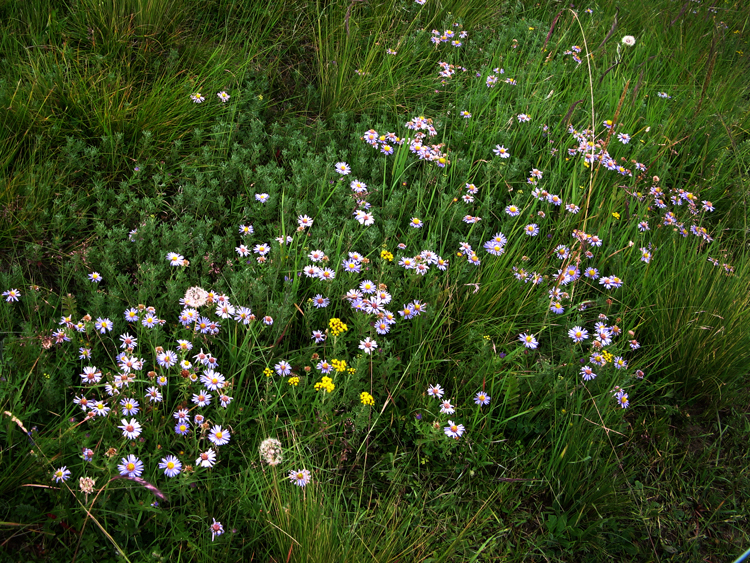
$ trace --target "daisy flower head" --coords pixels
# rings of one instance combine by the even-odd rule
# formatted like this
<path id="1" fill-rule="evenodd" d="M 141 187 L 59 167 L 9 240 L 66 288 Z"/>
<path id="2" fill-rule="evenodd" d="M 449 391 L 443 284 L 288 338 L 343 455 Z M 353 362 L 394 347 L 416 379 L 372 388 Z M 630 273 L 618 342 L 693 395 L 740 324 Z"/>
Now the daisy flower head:
<path id="1" fill-rule="evenodd" d="M 170 455 L 161 459 L 161 460 L 158 466 L 160 469 L 164 469 L 164 473 L 167 477 L 172 478 L 176 476 L 181 472 L 182 468 L 182 463 L 174 455 Z"/>
<path id="2" fill-rule="evenodd" d="M 442 387 L 438 384 L 434 385 L 429 386 L 427 391 L 428 395 L 430 395 L 436 398 L 442 398 L 444 391 Z"/>
<path id="3" fill-rule="evenodd" d="M 144 467 L 142 461 L 140 459 L 131 453 L 127 458 L 122 458 L 118 468 L 120 475 L 130 477 L 139 477 L 142 475 Z"/>
<path id="4" fill-rule="evenodd" d="M 364 341 L 360 341 L 359 348 L 369 355 L 374 351 L 372 350 L 377 350 L 377 342 L 369 337 L 366 337 Z"/>
<path id="5" fill-rule="evenodd" d="M 597 269 L 598 268 L 590 267 L 584 271 L 584 276 L 591 279 L 598 279 L 599 277 L 599 273 Z"/>
<path id="6" fill-rule="evenodd" d="M 107 416 L 111 409 L 103 401 L 99 401 L 91 407 L 91 411 L 94 412 L 98 416 Z"/>
<path id="7" fill-rule="evenodd" d="M 145 398 L 152 402 L 161 402 L 163 399 L 162 395 L 157 387 L 152 386 L 147 389 L 147 392 Z"/>
<path id="8" fill-rule="evenodd" d="M 474 400 L 475 404 L 482 406 L 488 405 L 490 403 L 491 397 L 484 392 L 479 392 L 475 395 Z"/>
<path id="9" fill-rule="evenodd" d="M 139 313 L 138 309 L 134 308 L 130 308 L 124 312 L 124 317 L 126 321 L 131 322 L 137 322 L 139 319 Z"/>
<path id="10" fill-rule="evenodd" d="M 311 480 L 311 474 L 309 470 L 303 469 L 298 470 L 291 470 L 288 475 L 291 483 L 300 487 L 305 487 Z"/>
<path id="11" fill-rule="evenodd" d="M 631 139 L 630 135 L 629 135 L 625 133 L 619 133 L 617 137 L 619 141 L 623 144 L 627 144 L 629 143 Z"/>
<path id="12" fill-rule="evenodd" d="M 202 407 L 208 406 L 211 402 L 212 396 L 211 394 L 201 392 L 197 394 L 193 394 L 192 398 L 192 402 L 196 404 L 197 406 Z"/>
<path id="13" fill-rule="evenodd" d="M 595 353 L 590 356 L 589 361 L 600 367 L 602 367 L 606 365 L 607 361 L 605 357 L 601 354 L 599 353 Z"/>
<path id="14" fill-rule="evenodd" d="M 356 210 L 353 214 L 358 222 L 364 226 L 369 226 L 373 224 L 375 220 L 374 215 L 365 212 L 361 210 Z"/>
<path id="15" fill-rule="evenodd" d="M 318 274 L 318 278 L 322 280 L 329 281 L 335 279 L 335 271 L 329 268 L 324 268 L 320 270 Z"/>
<path id="16" fill-rule="evenodd" d="M 622 38 L 622 42 L 625 46 L 631 47 L 635 45 L 636 41 L 634 37 L 630 35 L 627 35 Z"/>
<path id="17" fill-rule="evenodd" d="M 590 366 L 583 366 L 580 371 L 581 374 L 584 381 L 590 381 L 597 377 L 597 375 Z"/>
<path id="18" fill-rule="evenodd" d="M 71 472 L 67 469 L 66 465 L 54 471 L 53 475 L 53 479 L 57 482 L 66 481 L 71 476 Z"/>
<path id="19" fill-rule="evenodd" d="M 500 145 L 496 145 L 495 149 L 493 151 L 495 155 L 500 157 L 503 158 L 507 158 L 511 157 L 509 152 L 505 147 Z"/>
<path id="20" fill-rule="evenodd" d="M 361 264 L 359 261 L 351 259 L 345 260 L 341 263 L 345 271 L 352 273 L 361 273 Z"/>
<path id="21" fill-rule="evenodd" d="M 100 370 L 94 366 L 87 366 L 83 368 L 83 372 L 80 376 L 83 384 L 92 384 L 97 383 L 101 380 L 102 374 Z"/>
<path id="22" fill-rule="evenodd" d="M 175 433 L 182 436 L 186 436 L 189 432 L 190 427 L 188 422 L 189 421 L 186 420 L 178 422 L 175 426 Z"/>
<path id="23" fill-rule="evenodd" d="M 503 245 L 497 242 L 491 240 L 484 243 L 484 249 L 490 254 L 498 256 L 503 254 L 505 249 Z"/>
<path id="24" fill-rule="evenodd" d="M 6 302 L 17 302 L 22 293 L 17 289 L 11 289 L 3 292 L 2 296 L 6 298 Z"/>
<path id="25" fill-rule="evenodd" d="M 311 259 L 310 260 L 316 263 L 319 262 L 325 258 L 325 254 L 323 251 L 319 250 L 314 250 L 307 256 Z"/>
<path id="26" fill-rule="evenodd" d="M 292 367 L 287 361 L 282 360 L 276 364 L 274 368 L 277 374 L 281 376 L 286 376 L 291 373 Z"/>
<path id="27" fill-rule="evenodd" d="M 266 203 L 270 197 L 269 194 L 265 193 L 258 193 L 260 194 L 255 194 L 255 199 L 261 203 Z"/>
<path id="28" fill-rule="evenodd" d="M 112 321 L 108 318 L 98 318 L 95 324 L 95 328 L 102 334 L 112 331 L 113 327 Z"/>
<path id="29" fill-rule="evenodd" d="M 537 224 L 533 223 L 529 224 L 524 227 L 524 233 L 529 236 L 533 237 L 538 235 L 539 233 L 539 229 Z"/>
<path id="30" fill-rule="evenodd" d="M 560 302 L 553 302 L 550 306 L 550 310 L 551 312 L 556 314 L 560 314 L 564 313 L 564 309 L 561 304 Z"/>
<path id="31" fill-rule="evenodd" d="M 170 368 L 177 364 L 178 360 L 177 354 L 171 350 L 167 350 L 167 351 L 157 355 L 157 362 L 161 367 Z"/>
<path id="32" fill-rule="evenodd" d="M 522 333 L 519 337 L 519 341 L 523 343 L 526 348 L 532 349 L 536 349 L 538 345 L 538 341 L 536 340 L 535 336 L 527 333 Z"/>
<path id="33" fill-rule="evenodd" d="M 298 223 L 301 228 L 306 228 L 311 227 L 314 221 L 313 219 L 306 215 L 300 215 L 298 218 Z"/>
<path id="34" fill-rule="evenodd" d="M 92 272 L 92 273 L 88 275 L 89 280 L 94 283 L 100 283 L 103 279 L 101 275 L 97 272 Z"/>
<path id="35" fill-rule="evenodd" d="M 213 517 L 213 522 L 210 526 L 211 531 L 212 535 L 212 541 L 218 536 L 223 535 L 224 531 L 223 525 L 214 518 Z"/>
<path id="36" fill-rule="evenodd" d="M 628 407 L 629 405 L 629 399 L 628 394 L 623 392 L 622 390 L 615 395 L 615 397 L 618 402 L 618 403 L 623 409 Z"/>
<path id="37" fill-rule="evenodd" d="M 444 400 L 441 404 L 440 412 L 443 414 L 451 414 L 455 413 L 455 407 L 451 404 L 449 400 Z"/>
<path id="38" fill-rule="evenodd" d="M 461 111 L 460 114 L 463 118 L 468 119 L 472 117 L 472 114 L 469 112 L 465 110 L 463 111 Z"/>
<path id="39" fill-rule="evenodd" d="M 244 236 L 253 234 L 254 233 L 254 229 L 252 225 L 245 225 L 243 224 L 239 226 L 239 233 Z"/>
<path id="40" fill-rule="evenodd" d="M 518 114 L 517 118 L 519 122 L 528 122 L 530 121 L 530 117 L 526 114 L 521 113 L 523 114 Z"/>
<path id="41" fill-rule="evenodd" d="M 230 95 L 228 95 L 226 91 L 222 91 L 218 93 L 217 94 L 218 98 L 222 101 L 220 102 L 226 103 L 230 99 Z"/>
<path id="42" fill-rule="evenodd" d="M 373 294 L 376 290 L 376 285 L 370 280 L 365 280 L 360 283 L 359 288 L 363 293 L 368 294 Z"/>
<path id="43" fill-rule="evenodd" d="M 191 100 L 195 103 L 201 103 L 205 101 L 205 97 L 199 92 L 195 92 L 190 95 Z"/>
<path id="44" fill-rule="evenodd" d="M 264 256 L 270 252 L 270 246 L 265 244 L 258 244 L 253 247 L 253 252 L 262 256 Z"/>
<path id="45" fill-rule="evenodd" d="M 121 419 L 121 425 L 117 427 L 122 430 L 123 437 L 124 437 L 130 440 L 135 440 L 141 434 L 142 428 L 140 424 L 132 417 L 129 421 L 126 419 Z"/>
<path id="46" fill-rule="evenodd" d="M 316 343 L 321 343 L 325 341 L 326 337 L 325 333 L 324 332 L 319 330 L 315 330 L 312 334 L 311 338 L 314 339 Z"/>
<path id="47" fill-rule="evenodd" d="M 555 248 L 555 249 L 554 253 L 557 258 L 562 260 L 568 258 L 569 254 L 569 248 L 564 245 L 560 245 Z"/>
<path id="48" fill-rule="evenodd" d="M 177 253 L 171 252 L 167 254 L 167 259 L 172 267 L 182 266 L 185 260 L 183 256 Z"/>
<path id="49" fill-rule="evenodd" d="M 223 429 L 220 425 L 215 425 L 211 430 L 208 437 L 211 442 L 217 446 L 226 445 L 230 440 L 230 433 L 227 429 Z"/>
<path id="50" fill-rule="evenodd" d="M 574 326 L 573 328 L 568 331 L 568 335 L 575 343 L 579 343 L 588 338 L 588 331 L 585 329 L 578 326 Z"/>
<path id="51" fill-rule="evenodd" d="M 209 448 L 206 452 L 202 452 L 196 460 L 196 465 L 201 467 L 210 468 L 215 464 L 216 458 L 216 454 L 212 448 Z"/>
<path id="52" fill-rule="evenodd" d="M 350 174 L 351 170 L 349 166 L 346 162 L 339 162 L 335 164 L 335 168 L 336 172 L 342 175 L 346 175 Z"/>
<path id="53" fill-rule="evenodd" d="M 457 424 L 450 420 L 449 419 L 448 424 L 444 429 L 445 434 L 449 437 L 457 439 L 465 432 L 465 427 L 461 424 Z"/>
<path id="54" fill-rule="evenodd" d="M 422 228 L 424 224 L 423 223 L 420 219 L 416 217 L 412 217 L 409 223 L 411 227 L 416 228 Z"/>

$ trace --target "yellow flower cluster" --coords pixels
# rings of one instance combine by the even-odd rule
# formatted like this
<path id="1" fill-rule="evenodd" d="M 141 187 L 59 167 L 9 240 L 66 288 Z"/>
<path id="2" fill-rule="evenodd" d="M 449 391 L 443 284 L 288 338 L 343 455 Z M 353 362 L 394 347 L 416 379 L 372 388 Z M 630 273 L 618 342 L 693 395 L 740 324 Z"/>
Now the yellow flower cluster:
<path id="1" fill-rule="evenodd" d="M 347 370 L 347 371 L 349 374 L 353 374 L 356 373 L 356 368 L 350 367 Z"/>
<path id="2" fill-rule="evenodd" d="M 287 382 L 291 386 L 298 386 L 300 381 L 299 377 L 293 376 L 294 377 L 290 377 Z"/>
<path id="3" fill-rule="evenodd" d="M 366 392 L 362 392 L 360 395 L 360 399 L 362 404 L 365 405 L 370 405 L 370 406 L 374 405 L 374 400 L 373 396 Z"/>
<path id="4" fill-rule="evenodd" d="M 320 390 L 322 389 L 330 393 L 335 389 L 335 385 L 330 377 L 324 376 L 321 381 L 314 385 L 315 390 Z"/>
<path id="5" fill-rule="evenodd" d="M 602 351 L 602 355 L 608 364 L 612 362 L 614 358 L 613 354 L 607 351 Z"/>
<path id="6" fill-rule="evenodd" d="M 270 367 L 266 367 L 263 372 L 266 377 L 270 377 L 273 375 L 273 371 Z"/>
<path id="7" fill-rule="evenodd" d="M 390 251 L 384 249 L 384 250 L 381 251 L 381 259 L 383 259 L 389 261 L 389 262 L 393 260 L 394 256 Z"/>
<path id="8" fill-rule="evenodd" d="M 345 360 L 341 360 L 333 359 L 331 363 L 335 370 L 339 373 L 346 371 L 347 367 L 347 364 Z"/>
<path id="9" fill-rule="evenodd" d="M 338 318 L 331 318 L 329 322 L 329 326 L 332 332 L 333 336 L 337 336 L 347 331 L 348 329 L 347 325 Z"/>

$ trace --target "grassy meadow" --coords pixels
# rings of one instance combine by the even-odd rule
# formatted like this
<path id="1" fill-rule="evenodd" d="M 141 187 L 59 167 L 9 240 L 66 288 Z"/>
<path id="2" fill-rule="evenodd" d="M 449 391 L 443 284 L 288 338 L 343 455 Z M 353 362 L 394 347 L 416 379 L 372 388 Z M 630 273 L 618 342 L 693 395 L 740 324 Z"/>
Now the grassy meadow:
<path id="1" fill-rule="evenodd" d="M 156 0 L 5 0 L 0 12 L 0 561 L 259 561 L 263 562 L 732 561 L 750 547 L 750 392 L 750 88 L 750 13 L 740 0 L 565 3 L 461 0 L 314 0 L 276 3 L 200 0 L 188 4 Z"/>

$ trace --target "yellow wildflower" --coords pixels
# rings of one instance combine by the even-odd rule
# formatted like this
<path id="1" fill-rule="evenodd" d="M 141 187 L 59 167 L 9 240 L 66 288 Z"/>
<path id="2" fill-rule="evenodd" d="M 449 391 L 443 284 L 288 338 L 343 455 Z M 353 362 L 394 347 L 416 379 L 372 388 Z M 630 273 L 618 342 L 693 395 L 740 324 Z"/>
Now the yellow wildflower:
<path id="1" fill-rule="evenodd" d="M 337 318 L 331 318 L 329 322 L 329 326 L 334 336 L 337 336 L 347 331 L 348 329 L 347 325 Z"/>
<path id="2" fill-rule="evenodd" d="M 345 360 L 331 359 L 331 363 L 335 370 L 339 373 L 346 371 L 347 367 L 347 364 Z"/>
<path id="3" fill-rule="evenodd" d="M 315 390 L 324 390 L 329 393 L 333 392 L 335 385 L 330 377 L 324 376 L 321 381 L 314 385 Z"/>

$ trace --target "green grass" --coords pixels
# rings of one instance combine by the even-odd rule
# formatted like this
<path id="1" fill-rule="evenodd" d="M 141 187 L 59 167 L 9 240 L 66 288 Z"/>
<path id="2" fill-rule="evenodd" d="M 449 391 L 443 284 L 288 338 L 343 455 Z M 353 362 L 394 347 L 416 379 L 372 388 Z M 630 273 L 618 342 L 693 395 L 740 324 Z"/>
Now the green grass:
<path id="1" fill-rule="evenodd" d="M 0 544 L 7 560 L 261 561 L 675 561 L 732 560 L 748 548 L 748 430 L 748 174 L 750 166 L 747 15 L 740 2 L 713 5 L 664 1 L 617 6 L 607 1 L 573 10 L 554 4 L 381 1 L 284 4 L 269 9 L 259 4 L 209 0 L 192 4 L 34 0 L 0 6 L 0 214 L 0 290 L 20 290 L 20 300 L 0 301 Z M 184 292 L 197 285 L 253 311 L 248 324 L 221 316 L 215 304 L 197 309 L 221 330 L 210 336 L 180 322 Z M 381 285 L 396 322 L 382 335 L 376 314 L 358 313 L 344 296 L 366 279 Z M 143 366 L 114 398 L 103 387 L 115 384 L 122 333 L 136 336 Z M 205 407 L 197 406 L 200 349 L 213 355 L 227 383 Z M 262 461 L 257 448 L 269 436 L 281 441 L 284 460 L 274 466 Z M 603 367 L 591 360 L 597 321 L 610 328 Z M 83 396 L 112 408 L 110 416 L 87 419 L 76 402 Z M 316 249 L 336 275 L 328 282 L 307 276 Z M 121 478 L 118 466 L 130 454 L 145 464 L 141 480 Z M 154 328 L 126 321 L 122 312 L 132 307 L 165 321 Z M 167 454 L 179 457 L 183 472 L 170 480 L 157 465 Z M 421 160 L 409 145 L 419 131 L 437 160 Z M 157 361 L 165 349 L 192 363 L 182 371 Z M 189 408 L 189 433 L 177 435 L 173 412 Z M 136 418 L 143 432 L 132 440 L 122 435 L 123 418 Z M 211 446 L 209 435 L 216 424 L 232 435 L 227 445 Z M 91 364 L 102 371 L 99 385 L 85 386 L 80 375 Z M 437 384 L 455 412 L 444 412 L 428 390 Z M 309 469 L 312 482 L 296 488 L 287 473 Z M 416 263 L 430 266 L 423 275 L 398 264 L 426 252 Z M 200 467 L 200 455 L 213 446 L 218 458 L 212 468 Z M 121 397 L 138 400 L 138 414 L 122 414 Z M 577 344 L 567 334 L 574 327 L 586 328 L 590 338 Z M 484 247 L 500 232 L 505 241 L 495 256 Z M 579 266 L 576 280 L 561 280 L 558 269 Z M 81 476 L 97 480 L 92 494 L 80 492 Z M 165 257 L 179 252 L 190 264 L 174 268 Z M 359 253 L 358 272 L 345 271 L 350 253 Z M 425 311 L 409 320 L 402 313 L 418 302 Z M 53 472 L 65 465 L 72 478 L 56 483 Z M 466 428 L 458 440 L 448 438 L 451 422 Z M 600 277 L 618 277 L 623 287 L 605 288 Z M 94 324 L 106 317 L 115 330 L 101 333 Z M 146 400 L 149 387 L 159 388 L 163 402 Z M 355 179 L 368 186 L 360 197 L 348 185 Z M 211 538 L 213 519 L 223 523 L 224 534 Z M 263 243 L 271 249 L 262 261 L 252 248 Z M 378 342 L 372 355 L 362 351 L 366 337 Z M 539 346 L 524 347 L 519 336 L 533 335 Z M 356 211 L 374 216 L 367 226 L 355 220 Z M 348 328 L 335 335 L 331 318 L 339 318 Z M 478 391 L 492 398 L 487 406 L 474 404 Z M 587 382 L 580 373 L 585 365 L 598 375 Z M 623 171 L 608 170 L 604 150 Z M 302 214 L 314 221 L 310 228 L 297 228 Z M 192 343 L 190 352 L 177 350 L 178 339 Z M 321 374 L 320 361 L 339 367 Z M 292 372 L 275 375 L 283 360 Z M 352 174 L 335 172 L 344 161 Z M 409 127 L 421 115 L 422 131 Z M 599 280 L 582 274 L 596 267 Z"/>

